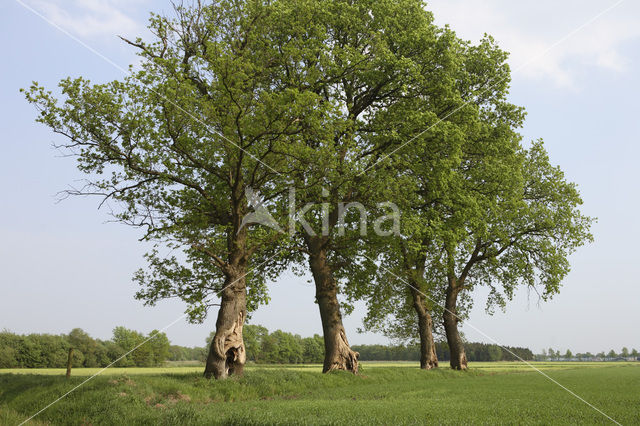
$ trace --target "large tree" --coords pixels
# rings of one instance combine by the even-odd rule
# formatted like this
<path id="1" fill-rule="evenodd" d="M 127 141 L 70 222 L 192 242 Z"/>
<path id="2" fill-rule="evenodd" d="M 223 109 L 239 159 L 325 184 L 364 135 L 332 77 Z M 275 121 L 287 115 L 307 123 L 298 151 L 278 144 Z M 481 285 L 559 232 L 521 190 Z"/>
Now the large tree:
<path id="1" fill-rule="evenodd" d="M 136 277 L 143 287 L 137 297 L 151 305 L 164 298 L 178 297 L 187 302 L 191 320 L 203 320 L 215 294 L 220 297 L 215 336 L 211 343 L 204 376 L 222 378 L 242 372 L 246 357 L 241 331 L 248 311 L 266 299 L 265 280 L 281 266 L 275 246 L 281 234 L 267 227 L 244 226 L 243 219 L 250 210 L 248 199 L 255 195 L 250 189 L 260 188 L 263 203 L 277 199 L 288 171 L 287 153 L 292 138 L 321 111 L 313 93 L 295 89 L 300 84 L 288 71 L 288 66 L 299 61 L 300 41 L 273 40 L 279 23 L 281 2 L 221 1 L 206 5 L 176 8 L 174 17 L 151 16 L 150 27 L 155 39 L 126 41 L 137 48 L 142 61 L 139 70 L 121 80 L 96 85 L 83 78 L 65 79 L 59 84 L 64 99 L 60 102 L 36 82 L 25 94 L 41 113 L 37 120 L 62 136 L 58 146 L 78 159 L 78 168 L 87 175 L 87 185 L 71 194 L 100 194 L 106 202 L 116 202 L 114 217 L 122 223 L 144 228 L 143 238 L 159 245 L 147 255 L 151 272 L 139 272 Z"/>
<path id="2" fill-rule="evenodd" d="M 561 282 L 570 270 L 568 256 L 578 247 L 593 238 L 589 232 L 592 219 L 583 215 L 578 208 L 582 202 L 575 184 L 566 181 L 561 170 L 550 163 L 541 141 L 535 141 L 530 148 L 522 152 L 522 161 L 517 169 L 510 170 L 499 157 L 490 162 L 483 160 L 487 165 L 473 170 L 486 168 L 485 174 L 465 173 L 457 196 L 446 215 L 446 227 L 451 231 L 444 235 L 442 256 L 433 263 L 446 273 L 444 324 L 451 353 L 451 368 L 464 370 L 467 366 L 463 343 L 458 331 L 457 301 L 460 296 L 468 293 L 481 284 L 490 288 L 488 307 L 495 305 L 504 307 L 507 300 L 511 299 L 517 286 L 524 285 L 539 292 L 544 301 L 559 292 Z M 460 217 L 456 217 L 456 211 L 463 211 Z M 491 182 L 487 181 L 486 176 L 491 176 Z"/>
<path id="3" fill-rule="evenodd" d="M 362 290 L 354 296 L 364 297 L 369 306 L 364 328 L 380 330 L 393 337 L 404 339 L 419 337 L 421 344 L 421 368 L 437 366 L 432 336 L 433 312 L 440 313 L 451 352 L 451 367 L 458 369 L 466 369 L 466 358 L 458 326 L 472 303 L 470 292 L 474 284 L 486 284 L 492 287 L 489 305 L 496 303 L 503 305 L 517 284 L 523 282 L 533 287 L 538 277 L 546 298 L 555 293 L 559 282 L 568 270 L 566 256 L 590 237 L 588 230 L 590 221 L 576 210 L 581 201 L 574 185 L 565 182 L 559 169 L 551 167 L 540 143 L 535 143 L 528 152 L 522 148 L 517 130 L 524 120 L 524 110 L 507 102 L 510 77 L 506 53 L 498 48 L 489 36 L 474 46 L 459 40 L 459 67 L 451 73 L 456 97 L 464 104 L 442 122 L 422 134 L 387 161 L 405 181 L 396 198 L 403 211 L 402 234 L 392 241 L 373 240 L 368 257 L 380 263 L 377 280 L 370 286 L 365 279 Z M 417 100 L 412 110 L 432 107 Z M 410 134 L 413 123 L 407 119 L 404 131 Z"/>
<path id="4" fill-rule="evenodd" d="M 446 76 L 450 84 L 424 98 L 421 85 L 409 85 L 410 100 L 404 103 L 402 116 L 406 118 L 397 130 L 409 143 L 394 151 L 384 166 L 393 169 L 399 177 L 400 184 L 393 188 L 392 197 L 402 209 L 403 215 L 401 235 L 390 241 L 386 239 L 370 240 L 368 258 L 381 262 L 379 272 L 373 286 L 366 280 L 360 280 L 362 289 L 353 296 L 362 296 L 368 303 L 368 313 L 364 327 L 383 331 L 390 336 L 404 340 L 418 337 L 421 344 L 421 367 L 427 369 L 438 365 L 433 342 L 433 311 L 443 312 L 439 305 L 443 300 L 444 292 L 438 284 L 442 280 L 443 271 L 429 267 L 432 257 L 441 250 L 442 233 L 446 231 L 441 207 L 450 204 L 458 189 L 460 170 L 469 165 L 472 158 L 503 150 L 513 151 L 513 127 L 520 123 L 523 115 L 521 110 L 505 101 L 508 84 L 509 70 L 505 62 L 507 55 L 497 47 L 489 36 L 475 46 L 456 38 L 452 32 L 445 31 L 454 54 Z M 442 116 L 442 120 L 431 126 L 425 125 L 425 117 Z M 423 83 L 428 86 L 434 84 L 428 81 Z"/>
<path id="5" fill-rule="evenodd" d="M 378 279 L 366 287 L 365 298 L 369 306 L 364 328 L 385 332 L 390 337 L 409 340 L 418 334 L 421 344 L 421 368 L 438 366 L 433 346 L 431 313 L 441 314 L 450 352 L 451 368 L 467 369 L 467 358 L 457 324 L 465 318 L 472 303 L 471 292 L 476 286 L 485 285 L 491 289 L 486 308 L 504 307 L 519 285 L 524 285 L 538 292 L 544 301 L 559 291 L 561 281 L 569 271 L 568 255 L 585 242 L 590 240 L 589 228 L 592 220 L 578 211 L 581 200 L 574 184 L 565 181 L 561 169 L 551 166 L 542 142 L 536 142 L 527 150 L 506 148 L 502 155 L 484 153 L 481 162 L 458 170 L 457 189 L 424 211 L 425 216 L 417 216 L 416 226 L 432 233 L 416 233 L 396 238 L 393 244 L 385 245 L 379 257 L 370 258 L 379 260 Z M 409 217 L 405 209 L 402 230 L 407 230 Z M 418 235 L 430 235 L 422 240 L 411 239 Z M 434 228 L 423 226 L 428 221 Z"/>
<path id="6" fill-rule="evenodd" d="M 451 70 L 456 69 L 457 53 L 451 32 L 437 28 L 419 0 L 385 1 L 360 0 L 351 2 L 334 0 L 322 2 L 292 2 L 292 16 L 304 16 L 303 25 L 318 41 L 317 53 L 296 64 L 319 76 L 310 89 L 318 95 L 327 112 L 319 125 L 302 130 L 292 178 L 298 204 L 317 203 L 301 212 L 295 234 L 298 249 L 307 256 L 300 258 L 300 262 L 307 262 L 316 286 L 316 297 L 322 321 L 325 345 L 324 372 L 339 369 L 357 372 L 357 353 L 350 349 L 343 324 L 339 296 L 353 283 L 349 278 L 367 266 L 356 259 L 366 242 L 360 233 L 374 233 L 371 218 L 392 213 L 383 202 L 391 200 L 392 189 L 398 185 L 397 170 L 386 166 L 373 166 L 412 136 L 398 131 L 409 119 L 417 132 L 435 123 L 461 104 L 455 97 Z M 395 233 L 392 220 L 375 222 L 380 234 L 387 235 Z M 361 227 L 364 211 L 369 213 L 369 225 Z M 416 102 L 433 108 L 414 109 Z M 293 18 L 284 22 L 296 22 Z"/>

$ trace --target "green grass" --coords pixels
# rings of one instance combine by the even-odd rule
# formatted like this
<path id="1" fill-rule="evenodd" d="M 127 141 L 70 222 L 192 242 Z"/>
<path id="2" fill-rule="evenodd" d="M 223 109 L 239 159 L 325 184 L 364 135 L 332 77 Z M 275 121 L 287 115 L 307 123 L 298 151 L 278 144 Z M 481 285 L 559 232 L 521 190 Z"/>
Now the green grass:
<path id="1" fill-rule="evenodd" d="M 163 369 L 123 369 L 126 373 L 109 369 L 39 415 L 36 419 L 44 424 L 271 424 L 407 424 L 424 423 L 447 424 L 488 424 L 499 423 L 522 424 L 607 424 L 607 419 L 541 375 L 518 363 L 474 363 L 469 372 L 456 372 L 443 368 L 433 371 L 421 371 L 412 363 L 363 363 L 361 376 L 340 372 L 322 376 L 317 365 L 289 366 L 251 366 L 243 377 L 220 382 L 203 380 L 200 367 L 179 367 Z M 640 424 L 640 365 L 631 363 L 537 363 L 537 367 L 621 423 Z M 87 378 L 79 375 L 84 372 L 77 368 L 69 382 L 59 374 L 0 374 L 0 424 L 17 424 Z"/>

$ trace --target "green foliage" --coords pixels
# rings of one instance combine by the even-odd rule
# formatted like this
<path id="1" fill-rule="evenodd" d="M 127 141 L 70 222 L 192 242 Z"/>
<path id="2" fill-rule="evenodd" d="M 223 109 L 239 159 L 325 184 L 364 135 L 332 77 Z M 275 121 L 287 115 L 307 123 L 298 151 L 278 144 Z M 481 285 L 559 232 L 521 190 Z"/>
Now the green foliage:
<path id="1" fill-rule="evenodd" d="M 82 367 L 95 367 L 107 365 L 110 361 L 107 346 L 104 342 L 96 341 L 80 328 L 74 328 L 69 334 L 69 344 L 75 351 L 79 351 L 83 355 Z"/>
<path id="2" fill-rule="evenodd" d="M 192 348 L 175 345 L 170 345 L 169 349 L 169 353 L 168 360 L 173 361 L 200 361 L 204 362 L 206 358 L 206 349 L 199 347 L 194 347 Z M 207 344 L 211 344 L 208 341 Z"/>
<path id="3" fill-rule="evenodd" d="M 146 367 L 162 365 L 166 360 L 175 361 L 204 361 L 206 354 L 206 348 L 199 347 L 189 348 L 170 344 L 165 334 L 154 330 L 147 336 L 124 327 L 115 327 L 112 340 L 104 341 L 94 339 L 81 329 L 75 328 L 67 335 L 56 336 L 32 334 L 25 337 L 5 331 L 0 334 L 0 368 L 62 368 L 66 366 L 68 347 L 74 347 L 74 367 L 105 367 L 136 346 L 149 339 L 131 354 L 116 363 L 114 367 Z M 245 342 L 248 361 L 259 364 L 283 364 L 322 363 L 324 355 L 324 342 L 322 336 L 303 337 L 279 330 L 270 333 L 264 326 L 249 324 L 244 327 Z M 356 345 L 352 348 L 360 353 L 360 361 L 419 361 L 419 346 L 415 345 L 386 346 L 382 345 Z M 510 351 L 527 360 L 534 359 L 530 349 L 509 347 L 509 351 L 501 351 L 498 356 L 491 356 L 492 350 L 495 355 L 497 346 L 480 343 L 469 342 L 465 344 L 469 361 L 517 360 Z M 440 360 L 447 360 L 449 356 L 446 342 L 436 342 L 436 352 Z M 205 341 L 209 345 L 214 332 Z"/>
<path id="4" fill-rule="evenodd" d="M 153 330 L 148 334 L 150 348 L 153 355 L 152 360 L 152 365 L 161 365 L 169 356 L 170 341 L 169 340 L 164 332 L 160 332 L 157 330 Z"/>
<path id="5" fill-rule="evenodd" d="M 303 353 L 303 359 L 305 363 L 320 363 L 323 361 L 324 353 L 324 344 L 323 337 L 315 333 L 313 337 L 306 337 L 302 339 Z"/>
<path id="6" fill-rule="evenodd" d="M 123 327 L 116 327 L 113 332 L 113 339 L 108 341 L 95 340 L 80 328 L 75 328 L 67 335 L 55 335 L 41 334 L 19 335 L 6 331 L 0 332 L 0 368 L 66 368 L 69 348 L 74 348 L 72 364 L 75 368 L 82 367 L 89 368 L 104 367 L 117 360 L 133 348 L 138 348 L 115 364 L 120 367 L 146 367 L 162 365 L 165 361 L 171 358 L 170 343 L 165 333 L 159 333 L 155 329 L 146 337 L 140 333 Z M 188 360 L 201 360 L 203 348 L 182 348 L 178 347 Z"/>
<path id="7" fill-rule="evenodd" d="M 362 297 L 368 287 L 371 264 L 359 256 L 369 244 L 361 235 L 362 228 L 372 235 L 376 227 L 370 220 L 388 213 L 384 203 L 391 201 L 398 202 L 407 183 L 403 173 L 389 167 L 389 162 L 378 163 L 412 137 L 432 124 L 462 103 L 455 90 L 455 74 L 459 69 L 459 44 L 449 29 L 441 29 L 433 24 L 433 18 L 420 1 L 404 0 L 400 1 L 314 2 L 312 10 L 320 15 L 323 26 L 314 34 L 324 46 L 317 55 L 318 59 L 303 65 L 307 73 L 323 73 L 313 89 L 323 96 L 322 103 L 332 113 L 326 115 L 321 129 L 311 128 L 303 133 L 304 138 L 297 147 L 300 153 L 298 171 L 293 177 L 300 203 L 312 202 L 317 204 L 304 218 L 315 233 L 323 235 L 314 240 L 308 237 L 309 229 L 298 227 L 299 249 L 310 252 L 316 246 L 325 252 L 332 274 L 349 298 L 341 303 L 348 313 L 353 301 Z M 447 145 L 441 131 L 437 130 L 420 137 L 416 142 L 417 149 L 434 142 L 440 146 Z M 361 228 L 360 215 L 356 208 L 349 209 L 340 221 L 340 207 L 357 202 L 368 211 L 367 227 Z M 378 227 L 388 235 L 396 233 L 389 222 Z M 283 27 L 287 29 L 293 20 L 287 20 Z M 305 1 L 300 8 L 311 8 Z"/>
<path id="8" fill-rule="evenodd" d="M 396 202 L 402 209 L 401 233 L 395 238 L 369 238 L 356 254 L 367 257 L 361 264 L 349 258 L 352 266 L 346 291 L 351 301 L 365 299 L 369 310 L 364 322 L 365 329 L 379 331 L 401 341 L 416 341 L 417 321 L 412 305 L 416 300 L 436 317 L 441 317 L 445 289 L 452 282 L 459 290 L 455 315 L 464 320 L 473 302 L 469 293 L 476 285 L 490 287 L 487 310 L 505 306 L 519 285 L 535 288 L 544 300 L 558 293 L 561 281 L 569 271 L 568 256 L 578 247 L 593 238 L 589 232 L 592 219 L 583 215 L 578 208 L 582 202 L 575 184 L 566 181 L 561 169 L 552 166 L 541 141 L 534 141 L 528 149 L 523 146 L 518 130 L 524 122 L 525 110 L 508 102 L 507 97 L 511 78 L 506 54 L 489 35 L 475 45 L 459 39 L 448 29 L 433 31 L 429 50 L 412 59 L 417 65 L 427 58 L 439 64 L 437 84 L 424 73 L 418 78 L 406 80 L 407 99 L 387 103 L 380 113 L 397 138 L 410 143 L 395 151 L 378 166 L 394 176 L 389 184 L 380 173 L 372 175 L 386 188 L 380 195 Z M 387 133 L 377 133 L 376 137 L 392 146 L 394 139 Z M 411 27 L 417 33 L 426 34 L 424 27 Z"/>
<path id="9" fill-rule="evenodd" d="M 0 332 L 0 368 L 10 368 L 14 367 L 27 368 L 56 367 L 65 367 L 68 355 L 69 343 L 66 336 L 61 336 L 45 334 L 40 335 L 34 334 L 20 336 L 7 331 Z M 82 358 L 82 354 L 78 352 L 77 357 Z"/>
<path id="10" fill-rule="evenodd" d="M 258 325 L 247 324 L 243 330 L 243 336 L 247 358 L 247 361 L 259 362 L 263 360 L 260 359 L 261 349 L 265 338 L 269 333 L 265 327 Z M 213 340 L 213 332 L 207 343 L 208 345 Z"/>
<path id="11" fill-rule="evenodd" d="M 227 280 L 246 274 L 249 312 L 267 300 L 265 281 L 284 266 L 277 260 L 279 247 L 273 245 L 281 236 L 265 227 L 242 226 L 242 219 L 249 210 L 247 195 L 250 188 L 258 189 L 268 205 L 279 195 L 290 167 L 287 152 L 303 126 L 314 122 L 324 109 L 318 102 L 318 94 L 302 87 L 316 76 L 307 76 L 303 82 L 292 81 L 287 67 L 301 61 L 307 46 L 298 38 L 283 37 L 276 42 L 282 22 L 278 14 L 287 13 L 288 3 L 224 2 L 176 8 L 174 17 L 152 15 L 149 26 L 154 39 L 129 41 L 140 50 L 141 68 L 123 79 L 103 84 L 93 84 L 83 78 L 66 78 L 59 83 L 62 100 L 36 83 L 25 91 L 26 98 L 40 111 L 37 121 L 47 126 L 63 140 L 59 147 L 77 158 L 78 169 L 87 175 L 87 186 L 70 194 L 97 194 L 114 203 L 116 220 L 146 230 L 143 239 L 154 242 L 155 246 L 146 256 L 150 268 L 138 271 L 134 278 L 142 286 L 136 297 L 151 305 L 165 298 L 177 297 L 186 302 L 191 321 L 202 321 L 207 314 L 211 298 L 221 291 Z"/>

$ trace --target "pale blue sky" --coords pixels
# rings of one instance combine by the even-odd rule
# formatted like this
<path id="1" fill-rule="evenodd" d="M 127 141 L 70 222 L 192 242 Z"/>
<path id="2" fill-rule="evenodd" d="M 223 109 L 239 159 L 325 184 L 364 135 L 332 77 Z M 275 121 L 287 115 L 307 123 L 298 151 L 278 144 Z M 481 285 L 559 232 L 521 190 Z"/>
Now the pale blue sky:
<path id="1" fill-rule="evenodd" d="M 578 183 L 585 201 L 584 212 L 600 219 L 594 227 L 595 243 L 582 248 L 571 259 L 573 268 L 560 294 L 550 302 L 538 305 L 536 295 L 521 291 L 505 311 L 488 317 L 483 311 L 485 293 L 480 290 L 469 322 L 502 344 L 579 351 L 619 350 L 623 346 L 640 348 L 638 313 L 640 306 L 640 280 L 637 273 L 640 227 L 638 223 L 639 142 L 640 124 L 636 102 L 640 97 L 640 4 L 631 0 L 624 1 L 577 32 L 572 32 L 617 2 L 613 1 L 551 1 L 527 2 L 455 0 L 440 0 L 429 3 L 439 23 L 449 23 L 462 37 L 475 40 L 488 31 L 510 52 L 514 71 L 511 100 L 526 107 L 529 115 L 523 133 L 526 139 L 544 137 L 553 162 L 562 166 L 568 178 Z M 133 298 L 136 287 L 131 281 L 132 272 L 144 264 L 137 231 L 118 224 L 106 224 L 107 212 L 97 210 L 98 199 L 74 198 L 55 205 L 55 194 L 82 177 L 71 158 L 57 158 L 51 144 L 55 137 L 47 129 L 34 123 L 35 111 L 17 91 L 35 79 L 49 88 L 66 76 L 84 76 L 97 83 L 122 77 L 122 72 L 13 0 L 0 3 L 0 34 L 5 45 L 0 68 L 0 123 L 2 130 L 0 162 L 0 186 L 3 195 L 0 213 L 0 327 L 21 333 L 38 332 L 62 333 L 79 326 L 98 338 L 110 338 L 112 327 L 123 325 L 146 332 L 167 325 L 183 314 L 184 304 L 171 301 L 149 309 Z M 118 40 L 115 35 L 144 35 L 147 11 L 170 11 L 169 1 L 23 0 L 28 5 L 123 68 L 136 59 L 131 49 Z M 313 300 L 314 288 L 303 279 L 285 276 L 271 286 L 272 303 L 256 312 L 252 322 L 305 335 L 321 332 L 319 314 Z M 204 325 L 191 325 L 181 321 L 167 330 L 168 337 L 177 344 L 201 345 L 216 321 L 214 311 Z M 383 336 L 356 334 L 363 311 L 358 309 L 344 321 L 351 343 L 387 342 Z M 468 327 L 462 327 L 470 340 L 487 341 Z"/>

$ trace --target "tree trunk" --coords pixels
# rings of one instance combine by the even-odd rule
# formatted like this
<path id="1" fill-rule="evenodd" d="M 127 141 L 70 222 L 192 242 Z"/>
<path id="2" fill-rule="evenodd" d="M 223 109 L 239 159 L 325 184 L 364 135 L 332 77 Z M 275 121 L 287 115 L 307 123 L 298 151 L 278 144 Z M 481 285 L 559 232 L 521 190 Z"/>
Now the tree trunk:
<path id="1" fill-rule="evenodd" d="M 433 326 L 432 318 L 425 305 L 424 296 L 414 289 L 411 289 L 414 308 L 418 317 L 419 332 L 421 349 L 420 366 L 421 369 L 430 369 L 438 367 L 438 361 L 432 332 Z"/>
<path id="2" fill-rule="evenodd" d="M 73 356 L 73 348 L 69 348 L 68 355 L 67 365 L 66 376 L 67 379 L 70 378 L 72 366 Z"/>
<path id="3" fill-rule="evenodd" d="M 326 250 L 319 248 L 319 241 L 311 241 L 308 245 L 310 254 L 310 268 L 314 278 L 316 289 L 316 300 L 319 306 L 320 313 L 323 329 L 325 352 L 323 368 L 323 373 L 335 370 L 345 370 L 357 374 L 359 353 L 352 350 L 348 343 L 345 330 L 343 326 L 339 303 L 337 297 L 337 285 L 326 257 Z"/>
<path id="4" fill-rule="evenodd" d="M 221 295 L 221 304 L 216 323 L 216 332 L 209 349 L 204 375 L 207 378 L 225 379 L 230 375 L 242 375 L 246 359 L 246 353 L 242 333 L 244 322 L 246 318 L 246 298 L 245 275 L 244 269 L 232 268 L 233 272 L 228 275 L 225 282 L 225 288 Z"/>
<path id="5" fill-rule="evenodd" d="M 459 320 L 457 316 L 457 298 L 460 288 L 453 280 L 448 285 L 446 292 L 445 310 L 443 316 L 445 330 L 450 352 L 450 365 L 452 369 L 463 370 L 467 370 L 467 360 L 462 340 L 458 330 L 458 324 Z"/>

